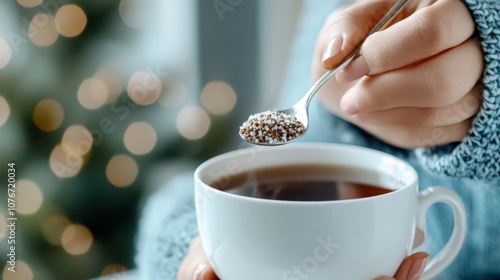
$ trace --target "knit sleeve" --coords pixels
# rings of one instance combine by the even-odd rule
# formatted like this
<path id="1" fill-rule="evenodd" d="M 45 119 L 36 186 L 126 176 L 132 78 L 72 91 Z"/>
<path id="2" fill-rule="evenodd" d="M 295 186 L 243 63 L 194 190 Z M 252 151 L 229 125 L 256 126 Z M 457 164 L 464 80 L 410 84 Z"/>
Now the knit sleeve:
<path id="1" fill-rule="evenodd" d="M 139 279 L 158 280 L 175 280 L 179 266 L 185 255 L 191 241 L 197 233 L 196 214 L 194 206 L 193 181 L 192 173 L 181 175 L 173 179 L 156 192 L 149 196 L 142 211 L 139 223 L 139 231 L 137 236 L 135 261 L 139 275 Z"/>
<path id="2" fill-rule="evenodd" d="M 500 0 L 463 0 L 470 10 L 476 24 L 476 28 L 480 38 L 485 60 L 485 68 L 482 81 L 484 86 L 482 107 L 474 119 L 473 124 L 466 137 L 461 143 L 455 146 L 447 146 L 430 149 L 419 149 L 415 151 L 418 158 L 426 167 L 432 171 L 450 176 L 485 180 L 500 179 L 500 50 Z"/>

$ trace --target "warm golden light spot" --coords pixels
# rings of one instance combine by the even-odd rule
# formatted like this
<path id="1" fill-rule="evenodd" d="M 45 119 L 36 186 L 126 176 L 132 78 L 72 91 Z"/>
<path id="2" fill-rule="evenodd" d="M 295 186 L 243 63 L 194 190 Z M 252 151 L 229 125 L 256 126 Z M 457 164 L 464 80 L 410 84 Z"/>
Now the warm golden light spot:
<path id="1" fill-rule="evenodd" d="M 77 95 L 79 103 L 84 107 L 88 109 L 97 109 L 101 107 L 106 103 L 108 96 L 108 89 L 105 83 L 101 80 L 97 78 L 91 78 L 83 81 L 80 85 Z"/>
<path id="2" fill-rule="evenodd" d="M 119 13 L 124 23 L 128 26 L 132 28 L 139 28 L 148 25 L 152 18 L 151 14 L 154 12 L 154 8 L 152 5 L 151 1 L 137 0 L 121 0 L 119 7 Z"/>
<path id="3" fill-rule="evenodd" d="M 57 39 L 59 34 L 56 29 L 55 24 L 54 18 L 50 15 L 42 13 L 38 13 L 32 20 L 29 25 L 28 30 L 28 36 L 32 43 L 38 46 L 43 47 L 49 46 L 53 44 Z"/>
<path id="4" fill-rule="evenodd" d="M 168 77 L 164 83 L 164 88 L 163 86 L 162 94 L 158 102 L 163 106 L 167 108 L 174 108 L 180 106 L 186 99 L 188 95 L 187 93 L 187 89 L 183 82 L 179 79 L 171 77 Z"/>
<path id="5" fill-rule="evenodd" d="M 233 109 L 236 103 L 237 97 L 232 87 L 228 84 L 224 82 L 218 81 L 207 83 L 203 89 L 200 96 L 203 106 L 211 113 L 219 115 L 227 113 Z"/>
<path id="6" fill-rule="evenodd" d="M 11 58 L 12 54 L 12 51 L 10 46 L 6 40 L 2 38 L 0 38 L 0 69 L 4 68 L 9 62 Z"/>
<path id="7" fill-rule="evenodd" d="M 100 275 L 101 276 L 122 272 L 127 270 L 127 267 L 123 265 L 119 264 L 109 264 L 104 267 Z"/>
<path id="8" fill-rule="evenodd" d="M 117 99 L 121 93 L 122 89 L 122 83 L 120 78 L 118 74 L 110 68 L 108 67 L 101 67 L 95 75 L 95 77 L 102 81 L 106 84 L 108 91 L 108 93 L 106 99 L 105 104 L 109 104 L 112 103 L 117 100 Z"/>
<path id="9" fill-rule="evenodd" d="M 93 241 L 93 237 L 91 233 L 88 228 L 82 225 L 78 224 L 73 224 L 66 227 L 63 232 L 61 238 L 61 244 L 64 250 L 68 253 L 72 255 L 80 255 L 85 253 L 89 250 L 91 246 Z"/>
<path id="10" fill-rule="evenodd" d="M 127 86 L 127 92 L 129 97 L 136 103 L 140 105 L 148 105 L 153 103 L 159 98 L 161 91 L 161 84 L 159 80 L 153 73 L 149 72 L 136 72 L 130 79 Z"/>
<path id="11" fill-rule="evenodd" d="M 43 195 L 40 189 L 33 181 L 29 180 L 22 179 L 17 181 L 16 186 L 17 194 L 16 199 L 17 205 L 16 211 L 21 214 L 25 215 L 29 215 L 37 212 L 42 204 L 43 200 Z"/>
<path id="12" fill-rule="evenodd" d="M 64 112 L 62 106 L 56 100 L 50 99 L 44 99 L 37 104 L 33 113 L 33 120 L 35 125 L 41 130 L 46 132 L 56 130 L 61 124 L 63 120 L 64 116 Z"/>
<path id="13" fill-rule="evenodd" d="M 58 144 L 53 150 L 50 156 L 49 160 L 49 164 L 52 171 L 55 175 L 61 178 L 67 178 L 75 176 L 81 169 L 83 165 L 83 161 L 82 157 L 73 152 L 67 152 L 63 149 L 61 144 Z"/>
<path id="14" fill-rule="evenodd" d="M 65 153 L 71 154 L 75 154 L 79 156 L 83 156 L 87 154 L 91 149 L 93 141 L 92 136 L 90 132 L 86 127 L 79 125 L 74 125 L 67 128 L 63 135 L 61 144 L 63 149 L 64 149 Z"/>
<path id="15" fill-rule="evenodd" d="M 0 127 L 5 123 L 9 117 L 10 113 L 10 109 L 9 105 L 4 97 L 0 95 Z"/>
<path id="16" fill-rule="evenodd" d="M 31 269 L 26 262 L 22 261 L 23 260 L 16 259 L 16 269 L 14 273 L 8 270 L 9 265 L 8 262 L 5 266 L 2 274 L 3 280 L 32 280 L 34 276 L 32 271 Z"/>
<path id="17" fill-rule="evenodd" d="M 6 234 L 7 230 L 6 223 L 6 219 L 4 215 L 0 212 L 0 240 L 2 240 Z"/>
<path id="18" fill-rule="evenodd" d="M 130 156 L 124 155 L 116 155 L 109 161 L 106 170 L 106 176 L 109 182 L 113 185 L 117 187 L 125 187 L 131 185 L 135 180 L 138 174 L 138 167 L 135 161 Z"/>
<path id="19" fill-rule="evenodd" d="M 42 227 L 42 233 L 44 237 L 47 241 L 53 245 L 61 245 L 61 240 L 62 234 L 64 230 L 71 222 L 65 217 L 61 215 L 54 215 L 49 218 L 43 222 Z"/>
<path id="20" fill-rule="evenodd" d="M 153 127 L 147 123 L 143 122 L 136 122 L 129 125 L 125 132 L 124 137 L 124 143 L 126 148 L 132 153 L 137 155 L 141 155 L 149 153 L 155 147 L 157 140 L 157 135 Z"/>
<path id="21" fill-rule="evenodd" d="M 73 4 L 69 4 L 61 7 L 57 12 L 55 18 L 55 25 L 58 31 L 62 36 L 69 37 L 74 37 L 80 34 L 84 29 L 87 23 L 87 18 L 84 11 L 78 6 Z"/>
<path id="22" fill-rule="evenodd" d="M 35 7 L 39 5 L 44 1 L 42 0 L 17 0 L 18 3 L 22 6 L 26 8 L 31 8 Z"/>
<path id="23" fill-rule="evenodd" d="M 208 115 L 203 108 L 196 106 L 187 106 L 180 111 L 177 117 L 176 122 L 176 126 L 179 133 L 185 138 L 190 140 L 194 140 L 202 138 L 208 131 L 210 127 L 211 123 L 210 119 Z"/>

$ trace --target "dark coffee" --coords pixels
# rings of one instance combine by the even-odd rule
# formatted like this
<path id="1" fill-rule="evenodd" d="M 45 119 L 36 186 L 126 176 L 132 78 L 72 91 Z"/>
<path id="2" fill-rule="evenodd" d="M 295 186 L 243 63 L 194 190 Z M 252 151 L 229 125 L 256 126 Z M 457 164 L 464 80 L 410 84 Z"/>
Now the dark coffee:
<path id="1" fill-rule="evenodd" d="M 260 198 L 277 200 L 298 201 L 322 201 L 352 199 L 369 197 L 383 194 L 391 192 L 392 190 L 379 186 L 369 184 L 357 183 L 355 178 L 368 178 L 375 181 L 378 176 L 376 172 L 363 169 L 329 165 L 313 165 L 295 165 L 275 167 L 255 170 L 234 175 L 228 178 L 222 178 L 212 183 L 211 186 L 218 189 L 239 195 Z"/>

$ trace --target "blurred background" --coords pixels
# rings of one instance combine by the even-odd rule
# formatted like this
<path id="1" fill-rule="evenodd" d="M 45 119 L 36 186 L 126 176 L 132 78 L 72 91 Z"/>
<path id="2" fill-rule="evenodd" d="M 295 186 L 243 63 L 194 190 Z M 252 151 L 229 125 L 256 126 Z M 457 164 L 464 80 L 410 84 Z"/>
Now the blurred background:
<path id="1" fill-rule="evenodd" d="M 57 0 L 12 0 L 0 2 L 0 186 L 0 224 L 2 279 L 87 279 L 134 268 L 134 240 L 142 200 L 171 176 L 195 166 L 207 158 L 243 145 L 237 134 L 238 127 L 250 114 L 271 108 L 277 101 L 286 68 L 289 50 L 302 4 L 302 0 L 184 0 L 111 0 L 89 1 Z M 16 274 L 7 271 L 7 164 L 14 162 L 16 171 Z"/>

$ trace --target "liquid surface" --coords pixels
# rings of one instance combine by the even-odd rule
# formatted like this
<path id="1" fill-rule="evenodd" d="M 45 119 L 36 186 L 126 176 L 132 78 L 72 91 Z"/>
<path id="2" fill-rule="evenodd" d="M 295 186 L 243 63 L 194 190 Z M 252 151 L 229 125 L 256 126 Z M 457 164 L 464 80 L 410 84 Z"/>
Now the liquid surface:
<path id="1" fill-rule="evenodd" d="M 351 199 L 369 197 L 383 194 L 391 192 L 392 190 L 376 185 L 357 183 L 357 178 L 374 178 L 369 180 L 376 182 L 377 172 L 367 170 L 329 165 L 294 165 L 255 170 L 251 172 L 242 173 L 221 179 L 212 183 L 212 187 L 235 194 L 244 196 L 267 199 L 294 201 L 325 201 Z"/>

